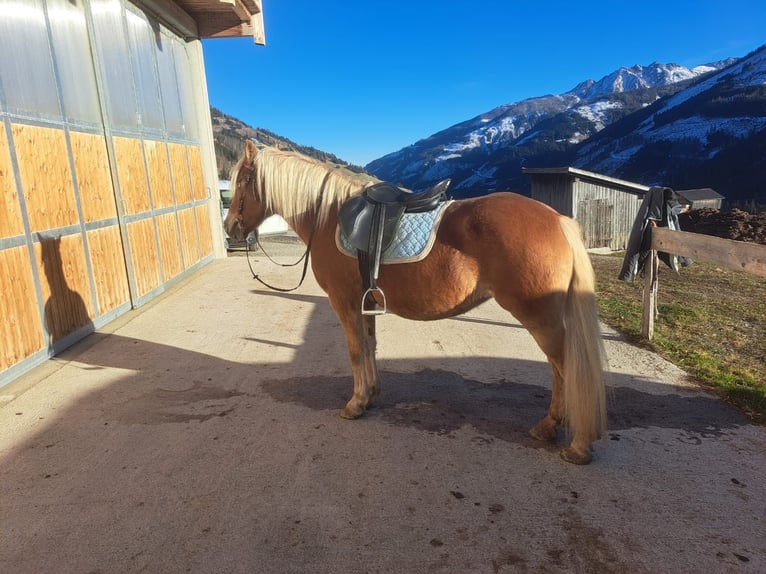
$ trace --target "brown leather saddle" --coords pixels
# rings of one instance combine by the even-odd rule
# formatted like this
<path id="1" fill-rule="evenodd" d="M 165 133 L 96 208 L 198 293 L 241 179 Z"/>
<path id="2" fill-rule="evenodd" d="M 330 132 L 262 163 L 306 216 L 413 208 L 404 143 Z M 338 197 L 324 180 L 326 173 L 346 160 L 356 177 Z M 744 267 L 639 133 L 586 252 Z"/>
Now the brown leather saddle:
<path id="1" fill-rule="evenodd" d="M 451 181 L 447 179 L 420 193 L 414 193 L 384 182 L 378 183 L 366 188 L 362 194 L 351 197 L 343 203 L 339 211 L 339 223 L 342 233 L 356 250 L 364 288 L 362 300 L 362 315 L 377 315 L 386 313 L 385 295 L 377 286 L 381 255 L 393 242 L 400 220 L 405 213 L 419 213 L 434 210 L 446 199 L 446 191 Z M 383 300 L 382 308 L 378 307 L 373 296 L 377 292 Z"/>

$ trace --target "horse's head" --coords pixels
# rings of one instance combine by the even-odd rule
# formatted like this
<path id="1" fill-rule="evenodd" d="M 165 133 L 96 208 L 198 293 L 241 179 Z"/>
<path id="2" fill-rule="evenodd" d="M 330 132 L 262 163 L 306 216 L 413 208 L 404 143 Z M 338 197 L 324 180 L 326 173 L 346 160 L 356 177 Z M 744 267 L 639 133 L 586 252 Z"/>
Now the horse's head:
<path id="1" fill-rule="evenodd" d="M 223 223 L 227 234 L 236 241 L 243 241 L 250 232 L 254 230 L 262 223 L 266 216 L 266 208 L 259 185 L 256 170 L 256 160 L 257 148 L 254 142 L 248 139 L 245 143 L 245 150 L 243 156 L 233 170 L 232 180 L 234 192 L 228 213 Z"/>

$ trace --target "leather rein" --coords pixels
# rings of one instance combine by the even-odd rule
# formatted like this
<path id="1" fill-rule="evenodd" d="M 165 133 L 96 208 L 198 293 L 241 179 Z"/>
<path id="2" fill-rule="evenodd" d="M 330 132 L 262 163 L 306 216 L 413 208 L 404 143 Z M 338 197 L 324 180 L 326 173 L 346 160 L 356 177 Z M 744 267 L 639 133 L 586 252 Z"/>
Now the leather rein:
<path id="1" fill-rule="evenodd" d="M 245 239 L 246 247 L 246 259 L 253 278 L 266 287 L 275 291 L 282 292 L 292 292 L 299 288 L 302 284 L 305 278 L 309 261 L 311 248 L 318 222 L 318 215 L 313 220 L 312 225 L 307 243 L 306 250 L 300 258 L 293 263 L 285 264 L 275 261 L 272 257 L 268 255 L 260 241 L 260 238 L 256 228 L 256 244 L 267 258 L 271 262 L 282 267 L 291 267 L 296 265 L 303 261 L 304 263 L 301 277 L 298 284 L 292 288 L 282 288 L 271 285 L 259 277 L 254 271 L 250 259 L 250 245 Z M 247 167 L 243 166 L 239 169 L 245 169 L 249 172 L 246 180 L 244 186 L 251 184 L 253 198 L 257 201 L 255 170 L 254 166 Z M 242 215 L 244 208 L 244 203 L 247 193 L 243 190 L 238 206 L 238 215 L 237 224 L 243 236 L 245 236 L 242 224 Z M 321 184 L 316 207 L 318 213 L 323 200 L 325 186 L 333 170 L 328 170 Z"/>

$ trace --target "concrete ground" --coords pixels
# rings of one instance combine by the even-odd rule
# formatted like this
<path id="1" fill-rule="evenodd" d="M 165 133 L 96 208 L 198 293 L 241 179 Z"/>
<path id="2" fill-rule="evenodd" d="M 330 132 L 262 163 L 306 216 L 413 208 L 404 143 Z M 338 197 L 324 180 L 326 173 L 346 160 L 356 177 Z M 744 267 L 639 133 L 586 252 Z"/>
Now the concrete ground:
<path id="1" fill-rule="evenodd" d="M 360 421 L 344 421 L 337 414 L 351 394 L 352 384 L 343 335 L 326 299 L 310 277 L 298 291 L 286 294 L 270 291 L 253 281 L 243 256 L 212 263 L 149 305 L 125 316 L 0 391 L 0 573 L 401 573 L 600 572 L 631 573 L 766 572 L 766 430 L 689 382 L 678 368 L 604 331 L 611 368 L 609 434 L 596 445 L 593 464 L 581 468 L 561 461 L 556 448 L 536 443 L 524 434 L 545 412 L 550 396 L 548 366 L 524 328 L 492 302 L 456 319 L 416 324 L 389 315 L 378 320 L 382 392 L 375 407 Z M 257 254 L 252 261 L 262 276 L 285 288 L 297 284 L 301 267 L 279 268 Z M 277 257 L 288 261 L 301 252 L 295 245 L 272 243 Z"/>

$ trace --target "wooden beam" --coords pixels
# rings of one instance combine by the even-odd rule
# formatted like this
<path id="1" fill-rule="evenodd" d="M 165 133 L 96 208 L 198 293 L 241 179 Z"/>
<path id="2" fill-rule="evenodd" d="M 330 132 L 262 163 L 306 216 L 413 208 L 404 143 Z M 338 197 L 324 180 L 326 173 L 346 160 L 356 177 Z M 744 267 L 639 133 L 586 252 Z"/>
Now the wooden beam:
<path id="1" fill-rule="evenodd" d="M 252 13 L 250 20 L 250 24 L 252 29 L 252 35 L 255 43 L 259 45 L 265 45 L 266 43 L 262 4 L 261 0 L 255 0 L 257 12 Z"/>
<path id="2" fill-rule="evenodd" d="M 737 241 L 694 233 L 658 228 L 652 228 L 651 248 L 660 251 L 671 254 L 689 257 L 695 260 L 704 261 L 739 271 L 744 271 L 766 278 L 766 245 Z"/>
<path id="3" fill-rule="evenodd" d="M 242 23 L 226 28 L 216 28 L 214 32 L 204 28 L 201 29 L 201 36 L 205 38 L 221 38 L 242 37 L 246 37 L 252 35 L 252 28 L 249 24 Z"/>
<path id="4" fill-rule="evenodd" d="M 198 37 L 198 26 L 196 21 L 186 12 L 173 2 L 168 2 L 160 0 L 133 0 L 133 3 L 147 10 L 163 22 L 172 30 L 182 36 L 185 40 Z"/>

